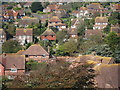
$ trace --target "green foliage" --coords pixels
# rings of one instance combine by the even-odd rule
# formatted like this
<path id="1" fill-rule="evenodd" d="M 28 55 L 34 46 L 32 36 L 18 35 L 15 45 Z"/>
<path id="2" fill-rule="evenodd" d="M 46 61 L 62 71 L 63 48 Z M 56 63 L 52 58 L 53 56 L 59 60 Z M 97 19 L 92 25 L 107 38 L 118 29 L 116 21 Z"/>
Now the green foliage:
<path id="1" fill-rule="evenodd" d="M 120 63 L 120 45 L 118 44 L 117 48 L 115 50 L 114 56 L 116 63 Z"/>
<path id="2" fill-rule="evenodd" d="M 115 24 L 120 23 L 120 16 L 119 18 L 120 14 L 119 12 L 112 12 L 110 17 L 108 18 L 109 20 L 109 24 L 117 25 Z"/>
<path id="3" fill-rule="evenodd" d="M 7 29 L 6 31 L 9 36 L 11 37 L 15 35 L 15 31 L 16 29 L 14 25 L 15 24 L 8 24 Z"/>
<path id="4" fill-rule="evenodd" d="M 73 55 L 74 53 L 77 49 L 77 43 L 73 40 L 71 40 L 67 42 L 64 44 L 64 51 L 67 53 L 69 53 L 69 55 Z"/>
<path id="5" fill-rule="evenodd" d="M 79 25 L 77 29 L 78 30 L 78 34 L 79 36 L 83 36 L 85 32 L 85 22 L 82 20 L 80 20 Z"/>
<path id="6" fill-rule="evenodd" d="M 94 24 L 94 19 L 85 19 L 84 22 L 85 20 L 85 25 L 88 29 L 92 29 Z"/>
<path id="7" fill-rule="evenodd" d="M 66 31 L 58 31 L 56 34 L 57 40 L 59 44 L 63 44 L 64 41 L 62 40 L 64 40 L 67 33 Z"/>
<path id="8" fill-rule="evenodd" d="M 114 32 L 110 32 L 106 38 L 105 37 L 105 42 L 109 45 L 112 51 L 114 52 L 116 47 L 119 43 L 120 39 L 118 35 Z"/>
<path id="9" fill-rule="evenodd" d="M 31 60 L 27 62 L 26 65 L 26 70 L 28 71 L 33 70 L 37 70 L 40 64 L 39 62 L 38 64 L 38 62 L 34 60 Z"/>
<path id="10" fill-rule="evenodd" d="M 11 6 L 7 7 L 7 9 L 12 9 L 13 7 L 14 6 Z"/>
<path id="11" fill-rule="evenodd" d="M 104 33 L 108 34 L 110 31 L 110 25 L 107 25 L 103 30 Z"/>
<path id="12" fill-rule="evenodd" d="M 41 2 L 33 2 L 31 6 L 31 10 L 34 14 L 35 13 L 38 11 L 42 11 L 43 9 L 42 4 L 41 6 Z"/>
<path id="13" fill-rule="evenodd" d="M 113 53 L 109 46 L 106 44 L 102 44 L 104 45 L 97 46 L 90 48 L 88 52 L 85 54 L 92 54 L 90 53 L 94 52 L 98 55 L 100 56 L 111 57 L 113 56 Z"/>
<path id="14" fill-rule="evenodd" d="M 12 8 L 15 10 L 21 10 L 21 8 L 15 7 L 17 8 Z"/>
<path id="15" fill-rule="evenodd" d="M 22 49 L 22 47 L 19 43 L 18 41 L 14 40 L 9 40 L 5 42 L 4 41 L 2 48 L 3 52 L 6 53 L 15 53 Z"/>

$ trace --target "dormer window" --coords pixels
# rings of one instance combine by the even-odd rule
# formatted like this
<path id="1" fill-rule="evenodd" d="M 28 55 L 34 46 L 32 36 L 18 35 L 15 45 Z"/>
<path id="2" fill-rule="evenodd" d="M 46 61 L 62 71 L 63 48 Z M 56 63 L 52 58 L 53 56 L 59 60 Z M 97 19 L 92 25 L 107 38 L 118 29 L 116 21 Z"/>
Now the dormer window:
<path id="1" fill-rule="evenodd" d="M 11 68 L 11 71 L 9 72 L 17 72 L 17 68 Z"/>
<path id="2" fill-rule="evenodd" d="M 41 56 L 44 58 L 47 56 L 44 54 Z"/>

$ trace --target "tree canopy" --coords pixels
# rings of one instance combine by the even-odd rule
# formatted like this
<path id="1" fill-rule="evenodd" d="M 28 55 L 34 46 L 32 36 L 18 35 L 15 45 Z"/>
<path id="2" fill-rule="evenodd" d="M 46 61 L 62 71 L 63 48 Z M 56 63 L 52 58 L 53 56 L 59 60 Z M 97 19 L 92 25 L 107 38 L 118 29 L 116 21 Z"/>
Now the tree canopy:
<path id="1" fill-rule="evenodd" d="M 22 47 L 18 41 L 14 40 L 9 40 L 5 42 L 4 42 L 2 46 L 2 52 L 7 53 L 15 53 L 22 49 Z"/>
<path id="2" fill-rule="evenodd" d="M 42 6 L 41 2 L 33 2 L 31 6 L 31 10 L 34 14 L 35 13 L 38 11 L 42 11 L 43 10 L 43 6 Z"/>

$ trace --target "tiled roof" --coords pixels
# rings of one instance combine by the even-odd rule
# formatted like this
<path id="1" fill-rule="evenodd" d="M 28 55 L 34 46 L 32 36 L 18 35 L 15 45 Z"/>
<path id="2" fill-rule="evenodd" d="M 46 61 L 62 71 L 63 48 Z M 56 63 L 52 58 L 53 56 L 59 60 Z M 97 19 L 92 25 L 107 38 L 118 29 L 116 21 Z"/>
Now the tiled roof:
<path id="1" fill-rule="evenodd" d="M 6 34 L 2 28 L 0 28 L 0 34 L 6 35 Z"/>
<path id="2" fill-rule="evenodd" d="M 59 5 L 48 5 L 47 7 L 54 10 L 55 9 L 57 9 L 61 6 Z"/>
<path id="3" fill-rule="evenodd" d="M 42 46 L 38 44 L 33 44 L 35 45 L 31 45 L 28 49 L 23 52 L 23 55 L 33 55 L 31 56 L 38 55 L 48 55 L 46 56 L 50 55 L 45 51 L 45 48 L 44 50 Z"/>
<path id="4" fill-rule="evenodd" d="M 111 31 L 113 31 L 117 33 L 120 33 L 120 27 L 118 26 L 116 27 L 111 27 Z"/>
<path id="5" fill-rule="evenodd" d="M 86 30 L 85 33 L 85 37 L 88 38 L 93 35 L 100 36 L 102 37 L 103 33 L 102 35 L 102 30 Z"/>
<path id="6" fill-rule="evenodd" d="M 75 27 L 73 30 L 73 28 L 69 30 L 68 29 L 68 34 L 71 35 L 77 35 L 78 33 L 77 34 L 77 29 Z"/>
<path id="7" fill-rule="evenodd" d="M 120 4 L 114 4 L 113 7 L 113 9 L 117 9 L 120 10 Z"/>
<path id="8" fill-rule="evenodd" d="M 96 17 L 95 19 L 95 23 L 108 23 L 108 18 L 106 17 Z"/>
<path id="9" fill-rule="evenodd" d="M 28 35 L 29 36 L 33 35 L 33 29 L 31 28 L 16 28 L 16 36 Z"/>
<path id="10" fill-rule="evenodd" d="M 43 32 L 42 36 L 47 35 L 57 35 L 52 31 L 53 30 L 48 28 L 47 30 Z"/>
<path id="11" fill-rule="evenodd" d="M 51 22 L 61 22 L 61 20 L 57 17 L 59 16 L 54 16 L 48 21 Z"/>
<path id="12" fill-rule="evenodd" d="M 103 7 L 99 4 L 101 3 L 92 3 L 86 7 L 89 9 L 101 9 Z"/>
<path id="13" fill-rule="evenodd" d="M 85 7 L 80 7 L 80 10 L 87 10 L 87 8 Z"/>
<path id="14" fill-rule="evenodd" d="M 2 60 L 0 60 L 1 61 L 3 62 L 0 62 L 4 65 L 5 69 L 10 69 L 16 67 L 18 69 L 25 69 L 25 56 L 23 55 L 9 54 L 5 54 L 7 55 L 2 55 Z"/>
<path id="15" fill-rule="evenodd" d="M 96 74 L 99 74 L 95 77 L 96 83 L 97 81 L 98 88 L 112 88 L 110 89 L 115 88 L 116 88 L 120 87 L 120 82 L 119 84 L 120 80 L 119 77 L 120 71 L 119 73 L 120 68 L 120 64 L 99 64 L 101 65 L 97 65 L 95 71 L 96 69 Z"/>

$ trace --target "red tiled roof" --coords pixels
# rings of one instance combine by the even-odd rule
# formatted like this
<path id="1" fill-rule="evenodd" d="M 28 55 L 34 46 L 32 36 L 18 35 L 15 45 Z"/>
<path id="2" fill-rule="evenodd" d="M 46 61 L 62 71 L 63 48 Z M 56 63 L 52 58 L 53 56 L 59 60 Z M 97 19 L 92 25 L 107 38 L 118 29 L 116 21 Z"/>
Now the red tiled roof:
<path id="1" fill-rule="evenodd" d="M 48 28 L 47 30 L 43 32 L 42 36 L 47 35 L 57 35 L 52 31 L 53 30 Z"/>
<path id="2" fill-rule="evenodd" d="M 61 6 L 59 5 L 48 5 L 47 7 L 54 10 L 59 8 Z"/>
<path id="3" fill-rule="evenodd" d="M 5 69 L 10 69 L 14 67 L 16 67 L 18 69 L 25 69 L 25 56 L 23 55 L 9 54 L 5 54 L 7 55 L 2 55 L 2 62 L 1 62 L 5 67 Z M 1 60 L 0 59 L 0 61 L 1 61 Z"/>
<path id="4" fill-rule="evenodd" d="M 80 7 L 80 10 L 87 10 L 87 8 L 85 7 Z"/>
<path id="5" fill-rule="evenodd" d="M 49 21 L 50 22 L 61 22 L 61 21 L 57 16 L 53 16 Z"/>
<path id="6" fill-rule="evenodd" d="M 33 31 L 32 28 L 26 28 L 28 29 L 22 28 L 16 28 L 16 36 L 28 35 L 29 36 L 33 35 Z"/>
<path id="7" fill-rule="evenodd" d="M 41 55 L 39 56 L 44 55 L 48 55 L 46 56 L 50 55 L 45 51 L 45 48 L 44 50 L 42 46 L 38 44 L 33 44 L 35 45 L 31 45 L 28 49 L 23 52 L 23 55 L 33 55 L 31 56 L 37 55 Z"/>

